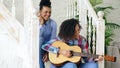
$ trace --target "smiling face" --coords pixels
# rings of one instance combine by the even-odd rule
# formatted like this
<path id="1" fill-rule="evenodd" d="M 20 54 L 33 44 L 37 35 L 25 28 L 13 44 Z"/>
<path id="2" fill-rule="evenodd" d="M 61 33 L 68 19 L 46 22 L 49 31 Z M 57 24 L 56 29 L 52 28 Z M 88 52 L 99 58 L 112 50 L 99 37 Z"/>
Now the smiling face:
<path id="1" fill-rule="evenodd" d="M 44 7 L 40 10 L 40 15 L 43 19 L 47 21 L 50 17 L 51 15 L 51 8 L 46 6 L 42 6 Z"/>

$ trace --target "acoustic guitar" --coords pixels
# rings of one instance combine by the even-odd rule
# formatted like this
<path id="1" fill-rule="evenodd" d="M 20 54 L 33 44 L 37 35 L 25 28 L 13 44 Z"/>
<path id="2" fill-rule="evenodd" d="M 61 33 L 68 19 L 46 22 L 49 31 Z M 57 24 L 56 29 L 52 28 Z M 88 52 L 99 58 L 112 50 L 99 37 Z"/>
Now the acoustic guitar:
<path id="1" fill-rule="evenodd" d="M 68 61 L 75 63 L 78 63 L 80 61 L 81 57 L 91 57 L 96 58 L 100 55 L 89 54 L 85 53 L 81 53 L 81 48 L 80 47 L 76 45 L 77 46 L 70 46 L 65 43 L 61 41 L 57 41 L 53 43 L 52 46 L 59 48 L 63 50 L 69 50 L 73 52 L 73 56 L 69 58 L 64 56 L 61 54 L 58 55 L 53 53 L 49 53 L 49 58 L 50 62 L 56 65 L 59 65 Z M 116 57 L 110 56 L 106 56 L 108 55 L 104 56 L 104 58 L 105 60 L 115 62 L 116 61 Z"/>

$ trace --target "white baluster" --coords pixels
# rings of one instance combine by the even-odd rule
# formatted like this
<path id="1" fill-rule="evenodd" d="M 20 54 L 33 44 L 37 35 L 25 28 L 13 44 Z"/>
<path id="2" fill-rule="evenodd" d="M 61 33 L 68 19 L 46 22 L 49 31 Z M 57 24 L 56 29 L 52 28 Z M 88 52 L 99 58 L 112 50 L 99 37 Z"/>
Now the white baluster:
<path id="1" fill-rule="evenodd" d="M 79 21 L 82 23 L 80 23 L 82 27 L 82 29 L 80 33 L 82 35 L 86 38 L 87 38 L 87 8 L 83 1 L 84 0 L 79 0 L 78 3 L 79 1 L 78 6 L 79 4 L 79 10 L 78 8 L 79 14 Z"/>
<path id="2" fill-rule="evenodd" d="M 74 0 L 72 0 L 72 18 L 74 18 Z"/>
<path id="3" fill-rule="evenodd" d="M 70 0 L 66 0 L 68 1 L 67 4 L 68 2 L 67 7 L 67 17 L 69 20 L 70 16 L 70 6 L 71 8 L 70 4 Z"/>
<path id="4" fill-rule="evenodd" d="M 104 12 L 102 11 L 100 11 L 96 14 L 98 14 L 99 20 L 103 20 Z"/>
<path id="5" fill-rule="evenodd" d="M 71 1 L 71 15 L 72 13 L 71 18 L 74 18 L 74 2 L 76 1 L 72 0 Z"/>
<path id="6" fill-rule="evenodd" d="M 69 14 L 71 19 L 72 14 L 72 4 L 71 0 L 70 1 L 70 7 L 69 5 L 70 11 L 69 9 L 70 12 Z"/>
<path id="7" fill-rule="evenodd" d="M 33 8 L 33 10 L 32 14 L 33 12 L 32 17 L 32 22 L 31 20 L 32 24 L 31 22 L 32 26 L 31 24 L 32 28 L 32 31 L 31 29 L 32 35 L 31 33 L 32 39 L 31 38 L 32 45 L 32 58 L 35 58 L 31 60 L 33 61 L 32 62 L 33 66 L 32 64 L 33 67 L 31 68 L 39 68 L 39 20 L 37 16 L 37 10 Z"/>
<path id="8" fill-rule="evenodd" d="M 66 1 L 68 1 L 67 4 L 67 14 L 66 12 L 67 15 L 68 20 L 69 18 L 69 0 Z"/>
<path id="9" fill-rule="evenodd" d="M 79 15 L 79 0 L 76 1 L 77 5 L 76 10 L 76 15 Z"/>
<path id="10" fill-rule="evenodd" d="M 105 51 L 104 47 L 105 43 L 104 45 L 105 41 L 105 20 L 103 19 L 104 13 L 101 11 L 99 11 L 98 14 L 99 19 L 97 23 L 97 25 L 96 32 L 97 30 L 96 35 L 96 41 L 97 39 L 96 44 L 96 54 L 104 55 L 104 49 Z M 100 62 L 99 61 L 99 66 L 100 68 L 104 68 L 104 61 Z"/>
<path id="11" fill-rule="evenodd" d="M 74 17 L 73 15 L 74 19 L 76 15 L 76 6 L 77 8 L 76 4 L 76 0 L 74 0 L 73 7 L 74 8 L 73 13 Z"/>
<path id="12" fill-rule="evenodd" d="M 67 9 L 67 17 L 69 20 L 70 16 L 70 0 L 68 0 Z"/>
<path id="13" fill-rule="evenodd" d="M 73 3 L 74 11 L 74 17 L 75 19 L 78 13 L 78 0 L 74 0 L 74 5 Z"/>
<path id="14" fill-rule="evenodd" d="M 15 1 L 13 0 L 12 5 L 12 15 L 15 16 Z"/>
<path id="15" fill-rule="evenodd" d="M 96 33 L 95 25 L 93 25 L 93 32 L 92 43 L 92 49 L 94 55 L 96 51 L 95 46 L 95 31 Z"/>
<path id="16" fill-rule="evenodd" d="M 91 44 L 91 17 L 89 17 L 88 26 L 88 38 L 89 50 L 90 52 L 91 48 L 90 46 Z"/>
<path id="17" fill-rule="evenodd" d="M 91 22 L 92 18 L 89 11 L 88 12 L 88 39 L 89 49 L 90 52 L 91 48 L 91 33 L 92 31 L 91 28 L 92 30 L 91 26 L 92 20 Z"/>
<path id="18" fill-rule="evenodd" d="M 73 10 L 74 12 L 73 7 L 73 2 L 74 4 L 73 0 L 70 0 L 70 18 L 73 18 Z"/>

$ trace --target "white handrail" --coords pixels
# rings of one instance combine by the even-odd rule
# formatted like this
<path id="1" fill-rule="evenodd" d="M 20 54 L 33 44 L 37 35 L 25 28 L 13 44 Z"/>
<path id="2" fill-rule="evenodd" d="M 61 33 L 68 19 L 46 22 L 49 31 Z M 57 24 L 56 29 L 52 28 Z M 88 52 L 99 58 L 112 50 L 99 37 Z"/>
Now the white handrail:
<path id="1" fill-rule="evenodd" d="M 91 15 L 87 17 L 91 17 L 92 19 L 92 26 L 95 26 L 94 29 L 96 28 L 96 49 L 95 50 L 95 45 L 93 45 L 93 49 L 92 47 L 93 51 L 96 50 L 96 54 L 104 55 L 104 46 L 105 32 L 105 22 L 103 18 L 104 14 L 100 11 L 98 14 L 98 17 L 97 15 L 89 1 L 90 0 L 84 0 L 85 6 L 86 4 L 86 8 L 88 11 L 88 15 Z M 100 62 L 99 63 L 99 68 L 104 68 L 104 61 Z M 95 40 L 94 42 L 95 39 L 93 38 L 94 39 L 92 43 L 94 44 Z M 91 26 L 90 24 L 89 26 Z M 91 43 L 90 41 L 89 43 Z M 101 27 L 102 27 L 102 28 L 101 29 Z M 89 31 L 89 30 L 88 29 L 88 31 Z M 93 36 L 94 36 L 94 35 L 93 34 Z"/>
<path id="2" fill-rule="evenodd" d="M 3 25 L 4 23 L 7 30 L 8 30 L 12 37 L 13 35 L 14 39 L 18 40 L 16 41 L 23 41 L 19 39 L 21 39 L 21 35 L 20 37 L 21 33 L 21 30 L 23 33 L 22 29 L 23 31 L 23 27 L 20 23 L 20 21 L 19 23 L 16 19 L 9 11 L 3 4 L 4 3 L 0 3 L 1 8 L 0 9 L 0 13 L 2 17 L 1 21 L 4 21 Z"/>
<path id="3" fill-rule="evenodd" d="M 89 1 L 90 0 L 84 0 L 86 6 L 92 17 L 97 20 L 98 18 L 98 17 L 96 13 Z"/>
<path id="4" fill-rule="evenodd" d="M 104 41 L 105 37 L 104 39 L 105 35 L 105 22 L 103 18 L 104 14 L 100 11 L 98 14 L 98 17 L 97 15 L 89 1 L 90 0 L 79 0 L 79 4 L 78 2 L 79 6 L 79 19 L 83 28 L 81 32 L 81 34 L 85 36 L 85 37 L 88 36 L 89 46 L 90 49 L 90 45 L 92 41 L 93 47 L 92 49 L 94 50 L 92 51 L 96 51 L 97 54 L 104 55 Z M 99 68 L 104 68 L 104 60 L 103 62 L 99 63 Z M 93 33 L 93 37 L 91 41 L 91 36 L 90 32 L 91 34 L 91 30 L 92 26 L 94 30 Z M 96 33 L 96 38 L 95 35 L 95 31 Z M 89 33 L 89 35 L 86 34 Z M 95 44 L 96 45 L 96 49 L 95 46 Z M 90 23 L 89 25 L 87 24 Z M 96 44 L 95 43 L 96 40 Z M 92 52 L 94 53 L 96 53 L 94 52 Z M 87 29 L 88 28 L 90 29 Z"/>

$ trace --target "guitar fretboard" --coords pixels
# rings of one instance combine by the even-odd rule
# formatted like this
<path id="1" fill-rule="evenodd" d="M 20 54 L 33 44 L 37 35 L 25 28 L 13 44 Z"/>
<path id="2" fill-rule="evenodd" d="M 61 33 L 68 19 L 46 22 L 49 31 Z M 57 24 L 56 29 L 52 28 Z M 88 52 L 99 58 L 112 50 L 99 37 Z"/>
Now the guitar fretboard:
<path id="1" fill-rule="evenodd" d="M 89 58 L 94 57 L 92 58 L 97 58 L 99 55 L 90 54 L 84 53 L 74 52 L 73 55 L 76 56 L 89 57 Z"/>

